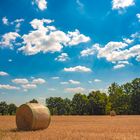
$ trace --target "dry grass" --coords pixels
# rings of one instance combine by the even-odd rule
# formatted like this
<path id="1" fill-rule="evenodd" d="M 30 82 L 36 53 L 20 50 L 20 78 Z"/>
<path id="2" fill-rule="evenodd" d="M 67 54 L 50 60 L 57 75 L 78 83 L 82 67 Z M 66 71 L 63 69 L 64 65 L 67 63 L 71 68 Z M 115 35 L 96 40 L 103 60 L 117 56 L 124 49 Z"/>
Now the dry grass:
<path id="1" fill-rule="evenodd" d="M 22 131 L 20 132 L 16 130 L 15 119 L 15 117 L 4 116 L 0 116 L 0 140 L 140 140 L 140 116 L 118 116 L 114 117 L 106 116 L 53 116 L 52 119 L 51 123 L 48 129 L 36 131 L 32 131 L 28 132 Z"/>

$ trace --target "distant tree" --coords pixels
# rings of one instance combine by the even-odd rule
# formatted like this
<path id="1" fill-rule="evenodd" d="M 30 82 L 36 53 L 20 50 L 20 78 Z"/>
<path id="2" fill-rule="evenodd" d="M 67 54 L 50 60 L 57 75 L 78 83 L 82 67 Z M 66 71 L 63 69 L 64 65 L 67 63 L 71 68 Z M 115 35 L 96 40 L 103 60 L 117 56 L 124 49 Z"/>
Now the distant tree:
<path id="1" fill-rule="evenodd" d="M 0 114 L 3 115 L 7 115 L 8 113 L 8 106 L 6 102 L 2 101 L 1 103 L 0 101 Z"/>
<path id="2" fill-rule="evenodd" d="M 107 100 L 107 95 L 104 93 L 99 92 L 101 91 L 92 91 L 90 94 L 89 92 L 88 99 L 89 100 L 88 103 L 89 101 L 88 106 L 89 114 L 94 115 L 102 115 L 106 114 L 106 109 L 108 98 Z"/>
<path id="3" fill-rule="evenodd" d="M 111 109 L 111 102 L 109 101 L 109 97 L 107 95 L 107 101 L 105 114 L 108 114 L 109 116 Z"/>
<path id="4" fill-rule="evenodd" d="M 14 104 L 12 103 L 8 105 L 8 114 L 13 115 L 16 113 L 17 106 Z"/>
<path id="5" fill-rule="evenodd" d="M 140 114 L 140 78 L 137 78 L 133 80 L 131 84 L 132 84 L 132 88 L 131 103 L 131 107 L 133 114 Z"/>
<path id="6" fill-rule="evenodd" d="M 69 114 L 70 108 L 70 101 L 67 99 L 63 99 L 60 97 L 51 97 L 46 99 L 46 104 L 48 108 L 49 108 L 52 115 L 60 115 Z"/>
<path id="7" fill-rule="evenodd" d="M 67 98 L 66 98 L 62 101 L 64 101 L 65 115 L 70 115 L 72 111 L 72 109 L 71 100 Z"/>
<path id="8" fill-rule="evenodd" d="M 87 96 L 83 94 L 78 93 L 76 94 L 75 94 L 72 100 L 72 114 L 79 115 L 84 115 L 88 114 L 88 109 L 87 111 L 88 104 L 88 100 Z"/>
<path id="9" fill-rule="evenodd" d="M 29 101 L 29 103 L 37 103 L 39 102 L 35 99 L 31 99 L 33 100 Z"/>
<path id="10" fill-rule="evenodd" d="M 117 85 L 119 84 L 113 83 L 112 82 L 111 87 L 110 85 L 108 89 L 110 104 L 111 102 L 111 110 L 113 110 L 117 113 L 115 114 L 129 114 L 129 104 L 130 106 L 129 101 L 129 95 L 124 92 L 122 86 Z M 127 89 L 125 86 L 125 90 Z"/>
<path id="11" fill-rule="evenodd" d="M 123 90 L 124 93 L 129 95 L 132 94 L 133 90 L 132 87 L 132 83 L 126 83 L 121 86 Z"/>

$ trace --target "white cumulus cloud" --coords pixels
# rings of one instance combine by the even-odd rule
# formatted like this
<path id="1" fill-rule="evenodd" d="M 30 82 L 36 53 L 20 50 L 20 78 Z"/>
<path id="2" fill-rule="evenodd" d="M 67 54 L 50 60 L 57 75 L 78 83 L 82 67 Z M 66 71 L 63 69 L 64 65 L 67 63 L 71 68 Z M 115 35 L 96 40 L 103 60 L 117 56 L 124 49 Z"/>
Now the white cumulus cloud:
<path id="1" fill-rule="evenodd" d="M 21 86 L 26 90 L 31 89 L 33 89 L 37 87 L 36 84 L 26 84 L 24 85 Z"/>
<path id="2" fill-rule="evenodd" d="M 81 51 L 80 53 L 82 57 L 91 55 L 95 54 L 96 50 L 95 48 L 99 47 L 99 44 L 94 44 L 91 48 L 87 48 L 87 49 Z"/>
<path id="3" fill-rule="evenodd" d="M 3 24 L 8 25 L 9 23 L 8 19 L 6 18 L 8 17 L 3 17 L 2 20 Z"/>
<path id="4" fill-rule="evenodd" d="M 35 19 L 30 22 L 30 23 L 34 30 L 31 31 L 27 34 L 25 34 L 22 36 L 23 42 L 24 45 L 20 48 L 17 50 L 22 51 L 27 55 L 34 55 L 40 52 L 46 53 L 49 52 L 60 52 L 64 46 L 70 46 L 77 45 L 81 43 L 85 43 L 85 42 L 89 41 L 90 38 L 82 34 L 77 30 L 73 31 L 75 32 L 70 32 L 66 33 L 60 30 L 57 30 L 55 26 L 53 26 L 47 25 L 53 22 L 53 20 L 48 19 L 44 19 L 38 20 L 40 19 Z"/>
<path id="5" fill-rule="evenodd" d="M 37 5 L 40 10 L 42 11 L 46 9 L 47 7 L 47 1 L 45 0 L 33 0 L 33 2 L 32 3 Z"/>
<path id="6" fill-rule="evenodd" d="M 7 72 L 1 71 L 0 72 L 0 76 L 8 76 L 9 74 Z"/>
<path id="7" fill-rule="evenodd" d="M 60 84 L 65 85 L 69 84 L 69 82 L 60 82 Z"/>
<path id="8" fill-rule="evenodd" d="M 7 17 L 3 17 L 2 20 L 3 24 L 6 25 L 11 26 L 9 25 L 14 25 L 15 27 L 15 31 L 17 32 L 21 31 L 20 30 L 21 23 L 25 20 L 21 18 L 22 19 L 16 19 L 13 21 L 9 21 Z"/>
<path id="9" fill-rule="evenodd" d="M 13 79 L 12 82 L 18 84 L 25 84 L 29 83 L 28 79 L 24 78 L 15 78 L 17 79 Z"/>
<path id="10" fill-rule="evenodd" d="M 78 81 L 73 80 L 69 80 L 69 83 L 72 84 L 80 84 L 80 82 Z"/>
<path id="11" fill-rule="evenodd" d="M 112 68 L 117 69 L 124 68 L 126 66 L 123 64 L 118 64 L 116 65 Z"/>
<path id="12" fill-rule="evenodd" d="M 46 81 L 45 80 L 41 78 L 36 78 L 38 79 L 33 79 L 32 83 L 35 84 L 44 84 Z"/>
<path id="13" fill-rule="evenodd" d="M 5 84 L 0 84 L 0 89 L 13 90 L 19 90 L 21 88 L 13 86 L 12 86 L 8 84 L 4 85 Z"/>
<path id="14" fill-rule="evenodd" d="M 13 43 L 15 43 L 16 39 L 21 36 L 17 33 L 15 32 L 10 32 L 8 33 L 7 33 L 3 35 L 0 43 L 0 47 L 7 47 L 12 48 L 13 47 Z"/>
<path id="15" fill-rule="evenodd" d="M 101 80 L 99 79 L 94 79 L 94 82 L 101 82 Z"/>
<path id="16" fill-rule="evenodd" d="M 123 41 L 128 44 L 129 44 L 133 43 L 134 39 L 124 38 L 123 37 Z"/>
<path id="17" fill-rule="evenodd" d="M 100 47 L 97 48 L 98 53 L 97 57 L 98 55 L 98 59 L 99 58 L 103 57 L 107 59 L 106 60 L 111 62 L 113 62 L 111 63 L 125 60 L 129 60 L 127 59 L 132 58 L 140 55 L 140 47 L 139 43 L 138 45 L 135 45 L 129 48 L 126 47 L 129 46 L 125 43 L 121 42 L 110 42 L 106 45 L 104 45 L 106 46 L 102 48 Z"/>
<path id="18" fill-rule="evenodd" d="M 76 66 L 74 67 L 64 68 L 64 71 L 69 72 L 91 72 L 92 70 L 91 69 L 84 66 Z"/>
<path id="19" fill-rule="evenodd" d="M 82 93 L 86 90 L 85 89 L 81 87 L 77 87 L 75 88 L 66 88 L 65 90 L 66 92 L 75 93 Z"/>
<path id="20" fill-rule="evenodd" d="M 135 5 L 135 4 L 134 0 L 112 0 L 112 8 L 113 10 L 118 9 L 123 9 L 128 7 L 131 6 Z"/>
<path id="21" fill-rule="evenodd" d="M 56 58 L 54 59 L 57 61 L 63 62 L 69 60 L 69 57 L 67 53 L 62 53 Z"/>
<path id="22" fill-rule="evenodd" d="M 57 76 L 55 77 L 50 77 L 54 80 L 60 79 L 61 78 Z"/>
<path id="23" fill-rule="evenodd" d="M 90 38 L 82 34 L 80 34 L 79 30 L 76 29 L 74 32 L 68 32 L 68 37 L 70 38 L 70 42 L 69 40 L 68 45 L 72 46 L 77 45 L 80 43 L 82 43 L 90 41 Z"/>
<path id="24" fill-rule="evenodd" d="M 137 17 L 139 22 L 140 22 L 140 13 L 136 14 Z"/>

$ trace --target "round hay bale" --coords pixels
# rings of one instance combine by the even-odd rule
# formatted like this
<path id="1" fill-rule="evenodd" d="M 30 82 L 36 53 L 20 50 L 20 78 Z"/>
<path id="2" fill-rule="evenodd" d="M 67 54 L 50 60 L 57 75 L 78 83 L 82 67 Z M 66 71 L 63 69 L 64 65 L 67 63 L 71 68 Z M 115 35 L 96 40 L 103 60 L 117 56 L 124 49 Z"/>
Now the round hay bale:
<path id="1" fill-rule="evenodd" d="M 40 104 L 36 103 L 26 103 L 28 104 L 24 104 L 20 106 L 17 110 L 16 115 L 16 124 L 18 129 L 21 130 L 33 130 L 44 129 L 48 127 L 50 123 L 51 119 L 51 117 L 50 112 L 48 108 Z"/>
<path id="2" fill-rule="evenodd" d="M 116 116 L 116 112 L 113 110 L 111 111 L 110 112 L 110 116 Z"/>

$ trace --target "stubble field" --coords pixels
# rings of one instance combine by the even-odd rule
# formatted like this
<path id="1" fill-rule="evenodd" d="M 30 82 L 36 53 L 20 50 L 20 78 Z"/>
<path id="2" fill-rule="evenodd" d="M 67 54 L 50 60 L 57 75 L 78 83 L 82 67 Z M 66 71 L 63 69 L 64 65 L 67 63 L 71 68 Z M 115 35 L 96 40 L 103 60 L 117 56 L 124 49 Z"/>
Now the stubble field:
<path id="1" fill-rule="evenodd" d="M 140 140 L 140 116 L 117 116 L 113 117 L 107 116 L 53 116 L 51 119 L 51 123 L 48 129 L 36 131 L 28 131 L 30 132 L 22 131 L 18 131 L 16 130 L 15 117 L 13 116 L 0 116 L 0 140 Z"/>

